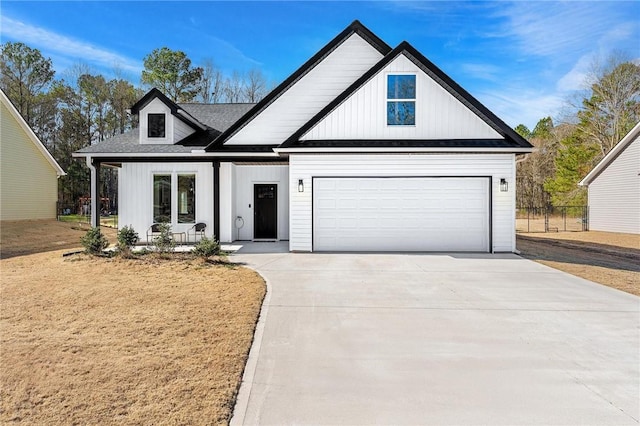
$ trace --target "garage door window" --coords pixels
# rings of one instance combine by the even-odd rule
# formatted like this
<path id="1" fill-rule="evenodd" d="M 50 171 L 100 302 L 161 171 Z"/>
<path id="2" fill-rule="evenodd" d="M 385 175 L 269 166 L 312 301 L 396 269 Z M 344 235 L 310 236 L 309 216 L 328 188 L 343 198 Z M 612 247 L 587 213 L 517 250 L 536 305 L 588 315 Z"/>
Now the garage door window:
<path id="1" fill-rule="evenodd" d="M 387 125 L 415 125 L 415 110 L 416 88 L 416 75 L 387 75 Z"/>

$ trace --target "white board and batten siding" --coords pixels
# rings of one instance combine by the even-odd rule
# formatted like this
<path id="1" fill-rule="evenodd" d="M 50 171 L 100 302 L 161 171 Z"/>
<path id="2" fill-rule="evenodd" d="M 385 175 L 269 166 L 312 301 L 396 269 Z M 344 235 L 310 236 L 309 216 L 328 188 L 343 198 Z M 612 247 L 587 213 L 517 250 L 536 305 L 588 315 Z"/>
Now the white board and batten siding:
<path id="1" fill-rule="evenodd" d="M 382 54 L 357 34 L 353 34 L 285 92 L 250 122 L 227 141 L 225 145 L 266 145 L 280 144 L 292 134 L 382 58 Z"/>
<path id="2" fill-rule="evenodd" d="M 300 139 L 305 140 L 326 140 L 365 139 L 369 140 L 402 139 L 504 139 L 495 130 L 403 55 L 400 55 L 378 73 L 305 134 Z M 416 103 L 415 108 L 416 124 L 412 126 L 387 126 L 387 76 L 391 74 L 416 74 Z"/>
<path id="3" fill-rule="evenodd" d="M 491 245 L 486 251 L 502 252 L 511 252 L 515 250 L 515 161 L 514 154 L 321 154 L 293 155 L 289 157 L 290 206 L 290 251 L 313 251 L 313 230 L 314 224 L 313 209 L 314 191 L 313 184 L 321 178 L 339 177 L 346 178 L 378 178 L 387 177 L 408 178 L 451 177 L 479 179 L 460 180 L 464 185 L 463 198 L 472 195 L 470 208 L 474 209 L 479 206 L 476 224 L 473 232 L 482 233 L 482 200 L 477 200 L 480 204 L 472 202 L 477 194 L 491 194 L 491 205 L 487 206 L 491 222 Z M 437 184 L 434 180 L 421 179 L 414 181 L 425 189 Z M 460 205 L 454 196 L 443 197 L 449 209 Z M 500 178 L 505 178 L 509 184 L 509 192 L 500 192 Z M 454 179 L 441 181 L 443 188 L 455 189 Z M 305 191 L 301 192 L 296 191 L 298 179 L 303 179 Z M 467 251 L 485 251 L 482 247 L 475 247 Z M 483 182 L 490 182 L 491 188 L 482 188 Z M 397 217 L 402 218 L 409 213 L 399 212 Z"/>
<path id="4" fill-rule="evenodd" d="M 640 141 L 637 136 L 634 141 L 629 144 L 589 185 L 588 190 L 589 214 L 589 229 L 600 231 L 640 234 Z"/>
<path id="5" fill-rule="evenodd" d="M 237 165 L 230 163 L 221 163 L 220 174 L 221 187 L 220 192 L 221 211 L 220 216 L 220 241 L 229 242 L 237 240 L 249 241 L 253 239 L 254 223 L 254 184 L 272 184 L 277 185 L 277 239 L 282 240 L 289 240 L 289 167 L 285 165 Z"/>
<path id="6" fill-rule="evenodd" d="M 170 108 L 156 97 L 140 111 L 139 118 L 140 127 L 139 128 L 139 139 L 141 144 L 172 144 L 176 141 L 179 141 L 195 132 L 195 130 L 172 114 Z M 161 113 L 165 114 L 165 138 L 148 138 L 148 114 Z"/>
<path id="7" fill-rule="evenodd" d="M 132 226 L 138 233 L 142 242 L 146 239 L 146 232 L 153 222 L 153 176 L 157 174 L 172 175 L 172 220 L 171 224 L 173 232 L 187 232 L 194 224 L 177 223 L 177 174 L 194 174 L 196 178 L 196 222 L 203 222 L 207 224 L 205 234 L 209 237 L 213 237 L 213 170 L 212 163 L 123 163 L 119 171 L 119 180 L 122 184 L 118 186 L 119 206 L 119 226 Z"/>

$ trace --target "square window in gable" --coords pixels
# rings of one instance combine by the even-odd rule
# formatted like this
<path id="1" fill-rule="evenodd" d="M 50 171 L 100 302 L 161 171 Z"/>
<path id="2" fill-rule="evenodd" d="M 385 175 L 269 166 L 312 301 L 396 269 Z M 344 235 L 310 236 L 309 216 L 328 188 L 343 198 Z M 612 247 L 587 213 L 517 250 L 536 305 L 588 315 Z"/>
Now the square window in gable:
<path id="1" fill-rule="evenodd" d="M 149 113 L 148 116 L 148 138 L 165 138 L 165 113 Z"/>
<path id="2" fill-rule="evenodd" d="M 416 75 L 387 75 L 387 125 L 415 125 L 415 110 L 416 88 Z"/>

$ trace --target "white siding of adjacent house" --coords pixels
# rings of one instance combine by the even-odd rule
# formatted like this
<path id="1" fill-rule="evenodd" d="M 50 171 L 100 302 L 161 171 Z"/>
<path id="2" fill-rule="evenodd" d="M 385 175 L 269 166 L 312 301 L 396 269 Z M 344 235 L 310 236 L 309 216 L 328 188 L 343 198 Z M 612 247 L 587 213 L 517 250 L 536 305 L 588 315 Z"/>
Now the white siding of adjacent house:
<path id="1" fill-rule="evenodd" d="M 0 113 L 1 118 L 0 131 L 0 220 L 52 219 L 56 217 L 56 203 L 58 196 L 58 180 L 56 170 L 16 119 L 2 101 Z"/>
<path id="2" fill-rule="evenodd" d="M 515 161 L 514 154 L 403 154 L 391 155 L 357 154 L 295 155 L 291 154 L 289 160 L 290 208 L 290 251 L 312 251 L 312 202 L 313 198 L 312 177 L 341 177 L 392 176 L 396 177 L 411 176 L 488 176 L 492 177 L 492 205 L 490 206 L 492 218 L 492 251 L 503 252 L 515 251 Z M 509 192 L 500 192 L 500 178 L 508 179 Z M 304 179 L 304 192 L 297 192 L 297 179 Z"/>
<path id="3" fill-rule="evenodd" d="M 637 138 L 628 145 L 624 151 L 615 159 L 589 184 L 588 191 L 589 215 L 589 230 L 640 234 L 640 140 Z"/>
<path id="4" fill-rule="evenodd" d="M 272 144 L 280 144 L 377 62 L 382 58 L 382 54 L 356 34 L 353 34 L 263 111 L 256 117 L 227 141 L 225 145 Z"/>
<path id="5" fill-rule="evenodd" d="M 388 139 L 504 139 L 498 133 L 468 108 L 404 56 L 400 55 L 390 63 L 302 137 L 301 140 Z M 414 126 L 387 125 L 387 78 L 388 74 L 416 74 L 416 122 Z"/>
<path id="6" fill-rule="evenodd" d="M 285 165 L 270 166 L 266 165 L 233 165 L 233 191 L 235 198 L 234 210 L 232 214 L 233 220 L 232 236 L 234 240 L 253 240 L 254 212 L 254 184 L 277 184 L 277 234 L 279 240 L 289 240 L 289 167 Z M 236 220 L 239 216 L 241 218 L 236 225 Z M 231 198 L 226 195 L 225 200 Z"/>
<path id="7" fill-rule="evenodd" d="M 195 130 L 171 114 L 170 108 L 156 97 L 139 112 L 139 136 L 141 144 L 172 144 L 195 132 Z M 165 113 L 165 138 L 148 138 L 148 113 Z"/>
<path id="8" fill-rule="evenodd" d="M 146 232 L 153 222 L 153 174 L 170 174 L 172 178 L 172 231 L 177 232 L 187 232 L 194 224 L 177 224 L 177 174 L 196 174 L 196 222 L 205 222 L 207 226 L 205 234 L 209 237 L 213 237 L 213 168 L 211 163 L 124 163 L 119 170 L 119 183 L 118 187 L 119 203 L 119 226 L 132 226 L 138 233 L 141 240 L 146 240 Z"/>

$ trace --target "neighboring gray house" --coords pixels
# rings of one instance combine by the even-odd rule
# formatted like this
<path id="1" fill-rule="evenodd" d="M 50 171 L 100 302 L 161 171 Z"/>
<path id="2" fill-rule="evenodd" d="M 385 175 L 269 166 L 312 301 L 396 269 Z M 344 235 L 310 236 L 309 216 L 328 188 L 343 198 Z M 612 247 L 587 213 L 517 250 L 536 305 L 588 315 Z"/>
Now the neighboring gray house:
<path id="1" fill-rule="evenodd" d="M 175 233 L 186 233 L 199 221 L 207 224 L 205 234 L 226 242 L 237 240 L 288 240 L 290 251 L 433 251 L 510 252 L 515 250 L 515 157 L 533 151 L 530 144 L 405 41 L 393 49 L 356 20 L 256 105 L 178 105 L 154 88 L 131 108 L 139 116 L 140 128 L 76 152 L 75 157 L 84 157 L 92 171 L 92 200 L 97 199 L 98 167 L 117 167 L 119 171 L 119 224 L 132 225 L 144 240 L 149 225 L 161 221 L 170 223 Z M 100 206 L 92 205 L 94 217 Z"/>
<path id="2" fill-rule="evenodd" d="M 640 234 L 640 123 L 638 123 L 589 173 L 579 184 L 588 187 L 589 223 L 589 230 Z"/>

